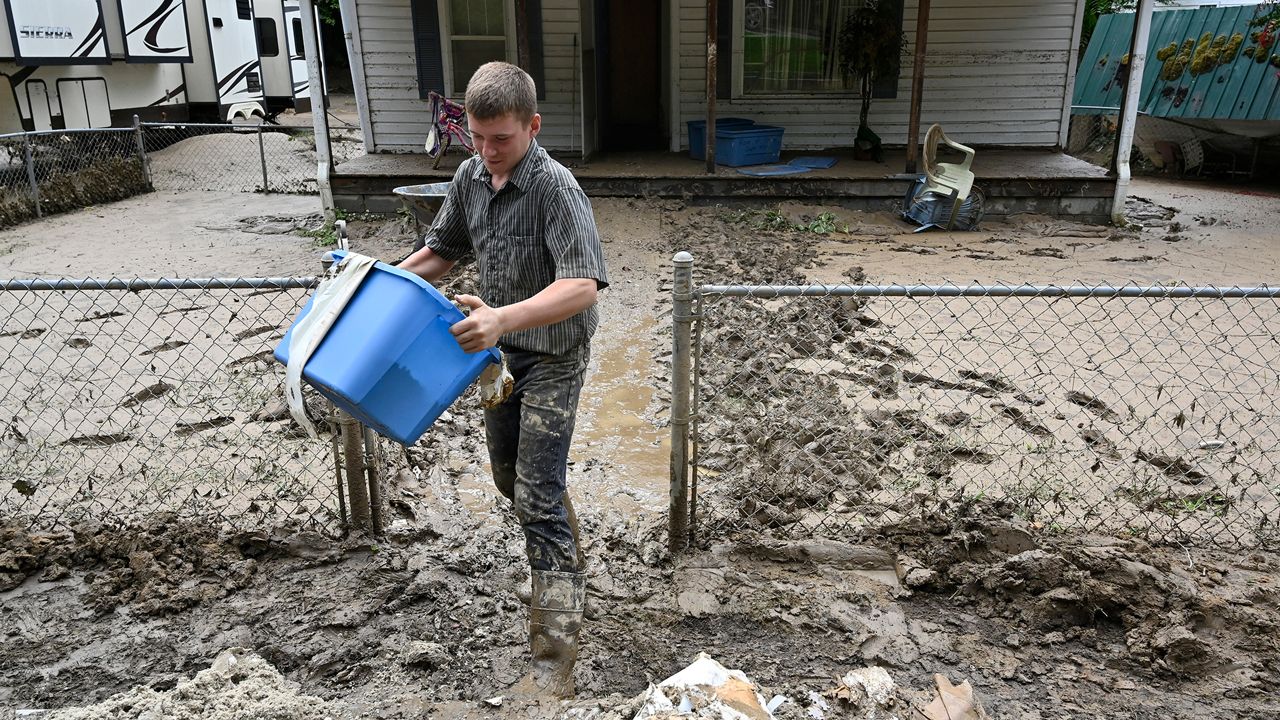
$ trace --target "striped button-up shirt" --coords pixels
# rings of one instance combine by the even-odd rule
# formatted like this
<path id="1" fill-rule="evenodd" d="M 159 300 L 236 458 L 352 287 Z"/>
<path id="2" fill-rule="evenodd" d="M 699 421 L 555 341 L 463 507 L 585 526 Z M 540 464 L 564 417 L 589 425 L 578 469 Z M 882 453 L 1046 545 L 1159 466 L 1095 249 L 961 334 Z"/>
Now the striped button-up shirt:
<path id="1" fill-rule="evenodd" d="M 492 176 L 478 156 L 462 162 L 454 177 L 442 207 L 425 239 L 426 245 L 445 260 L 459 261 L 473 252 L 478 263 L 479 295 L 489 306 L 500 307 L 529 299 L 560 278 L 593 278 L 600 290 L 608 285 L 603 254 L 589 201 L 568 169 L 551 158 L 535 141 L 501 190 L 492 189 Z M 500 339 L 500 346 L 560 355 L 590 341 L 599 321 L 595 305 L 556 324 L 509 333 Z"/>

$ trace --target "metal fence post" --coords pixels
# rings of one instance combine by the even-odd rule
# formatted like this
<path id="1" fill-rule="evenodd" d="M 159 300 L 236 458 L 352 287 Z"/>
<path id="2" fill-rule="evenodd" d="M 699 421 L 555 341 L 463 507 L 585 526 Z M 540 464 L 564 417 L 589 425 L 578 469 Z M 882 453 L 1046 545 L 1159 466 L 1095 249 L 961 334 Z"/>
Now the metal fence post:
<path id="1" fill-rule="evenodd" d="M 145 184 L 149 190 L 154 190 L 150 173 L 141 124 L 139 116 L 136 113 L 133 117 L 133 126 L 138 153 L 139 161 Z"/>
<path id="2" fill-rule="evenodd" d="M 364 463 L 367 474 L 369 493 L 371 529 L 375 535 L 381 535 L 385 529 L 384 522 L 382 489 L 382 473 L 381 454 L 376 433 L 367 426 L 363 428 L 364 453 Z"/>
<path id="3" fill-rule="evenodd" d="M 34 167 L 32 146 L 30 134 L 24 134 L 24 154 L 27 173 L 32 195 L 35 205 L 37 217 L 42 217 L 41 201 Z"/>
<path id="4" fill-rule="evenodd" d="M 261 121 L 257 126 L 258 141 L 262 174 L 263 192 L 265 194 L 269 193 L 267 163 L 266 165 L 265 154 L 264 141 Z"/>
<path id="5" fill-rule="evenodd" d="M 369 489 L 365 474 L 364 461 L 364 434 L 361 424 L 354 418 L 339 410 L 339 421 L 347 483 L 347 489 L 352 526 L 358 530 L 370 530 L 371 524 Z"/>
<path id="6" fill-rule="evenodd" d="M 681 251 L 674 256 L 672 387 L 671 416 L 671 447 L 669 533 L 669 548 L 673 553 L 682 549 L 690 542 L 688 523 L 689 423 L 691 372 L 691 332 L 693 319 L 692 306 L 693 295 L 692 282 L 693 256 L 687 252 Z"/>

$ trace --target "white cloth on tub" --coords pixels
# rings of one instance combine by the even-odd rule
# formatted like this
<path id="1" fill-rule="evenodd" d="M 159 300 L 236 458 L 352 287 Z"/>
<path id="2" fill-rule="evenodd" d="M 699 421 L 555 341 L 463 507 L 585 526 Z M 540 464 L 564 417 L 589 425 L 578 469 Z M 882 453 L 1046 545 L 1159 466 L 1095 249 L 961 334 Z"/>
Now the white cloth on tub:
<path id="1" fill-rule="evenodd" d="M 311 311 L 293 327 L 288 350 L 289 354 L 285 382 L 285 393 L 292 417 L 313 439 L 318 438 L 317 431 L 306 415 L 301 388 L 303 368 L 377 261 L 373 258 L 350 252 L 341 263 L 335 263 L 320 283 L 312 299 Z"/>

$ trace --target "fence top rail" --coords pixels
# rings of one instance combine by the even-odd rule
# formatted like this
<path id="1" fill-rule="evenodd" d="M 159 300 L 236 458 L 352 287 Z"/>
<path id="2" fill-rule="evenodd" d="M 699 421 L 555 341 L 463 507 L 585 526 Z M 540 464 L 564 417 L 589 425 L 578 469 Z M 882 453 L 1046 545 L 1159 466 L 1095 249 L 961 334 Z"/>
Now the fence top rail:
<path id="1" fill-rule="evenodd" d="M 697 290 L 697 295 L 768 298 L 787 297 L 905 297 L 909 298 L 948 297 L 1144 298 L 1274 299 L 1280 298 L 1280 287 L 1259 286 L 1253 287 L 1171 286 L 1112 286 L 970 285 L 966 286 L 950 285 L 819 285 L 801 286 L 737 285 L 702 285 Z"/>
<path id="2" fill-rule="evenodd" d="M 0 134 L 0 141 L 4 140 L 19 139 L 26 137 L 55 136 L 82 134 L 127 133 L 133 132 L 132 127 L 104 127 L 100 128 L 79 128 L 56 130 L 47 130 Z"/>
<path id="3" fill-rule="evenodd" d="M 163 128 L 176 127 L 203 127 L 226 128 L 241 128 L 249 130 L 255 130 L 261 127 L 277 127 L 274 125 L 267 125 L 264 123 L 217 123 L 171 122 L 139 122 L 141 127 Z"/>
<path id="4" fill-rule="evenodd" d="M 214 289 L 221 290 L 250 289 L 256 290 L 269 289 L 310 289 L 316 287 L 319 281 L 317 277 L 274 277 L 270 278 L 186 278 L 132 279 L 20 279 L 0 280 L 0 291 L 16 292 L 27 291 L 125 290 L 130 291 L 161 290 L 203 290 Z"/>
<path id="5" fill-rule="evenodd" d="M 226 130 L 252 132 L 263 131 L 293 133 L 309 133 L 314 131 L 310 126 L 301 126 L 285 125 L 274 123 L 202 123 L 180 122 L 142 122 L 139 127 L 155 129 L 192 128 L 214 128 Z"/>

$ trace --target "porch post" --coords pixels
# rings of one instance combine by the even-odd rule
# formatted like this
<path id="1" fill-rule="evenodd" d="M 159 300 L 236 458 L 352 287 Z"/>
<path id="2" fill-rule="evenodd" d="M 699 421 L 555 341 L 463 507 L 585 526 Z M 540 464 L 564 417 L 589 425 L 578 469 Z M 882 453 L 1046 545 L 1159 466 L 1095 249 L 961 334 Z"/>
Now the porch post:
<path id="1" fill-rule="evenodd" d="M 930 0 L 919 0 L 912 79 L 912 91 L 906 152 L 905 173 L 913 175 L 917 173 L 917 163 L 924 74 L 930 6 Z"/>
<path id="2" fill-rule="evenodd" d="M 1131 43 L 1128 79 L 1121 102 L 1120 119 L 1113 169 L 1117 176 L 1111 214 L 1113 225 L 1123 225 L 1125 204 L 1131 180 L 1130 160 L 1151 25 L 1154 0 L 1139 0 L 1135 15 L 1134 28 Z"/>
<path id="3" fill-rule="evenodd" d="M 670 134 L 669 149 L 673 153 L 681 151 L 680 130 L 683 117 L 680 93 L 680 69 L 681 59 L 679 37 L 679 24 L 680 0 L 668 0 L 668 47 L 669 69 L 668 80 L 669 130 Z"/>
<path id="4" fill-rule="evenodd" d="M 717 34 L 717 10 L 718 0 L 707 0 L 707 44 L 706 83 L 707 105 L 705 135 L 705 147 L 706 173 L 715 174 L 715 151 L 716 147 L 715 128 L 718 61 Z"/>
<path id="5" fill-rule="evenodd" d="M 526 0 L 514 0 L 516 38 L 517 52 L 517 63 L 521 68 L 528 69 L 530 64 L 529 33 Z"/>
<path id="6" fill-rule="evenodd" d="M 340 0 L 340 8 L 346 49 L 350 62 L 355 97 L 362 136 L 366 153 L 375 151 L 375 146 L 368 96 L 368 90 L 364 70 L 363 48 L 355 4 L 355 0 Z"/>
<path id="7" fill-rule="evenodd" d="M 317 166 L 317 183 L 324 212 L 327 218 L 332 220 L 335 207 L 330 183 L 331 161 L 330 137 L 324 93 L 325 89 L 321 69 L 314 0 L 299 0 L 305 54 L 307 65 L 313 127 L 315 138 Z M 353 63 L 362 59 L 352 58 Z"/>

